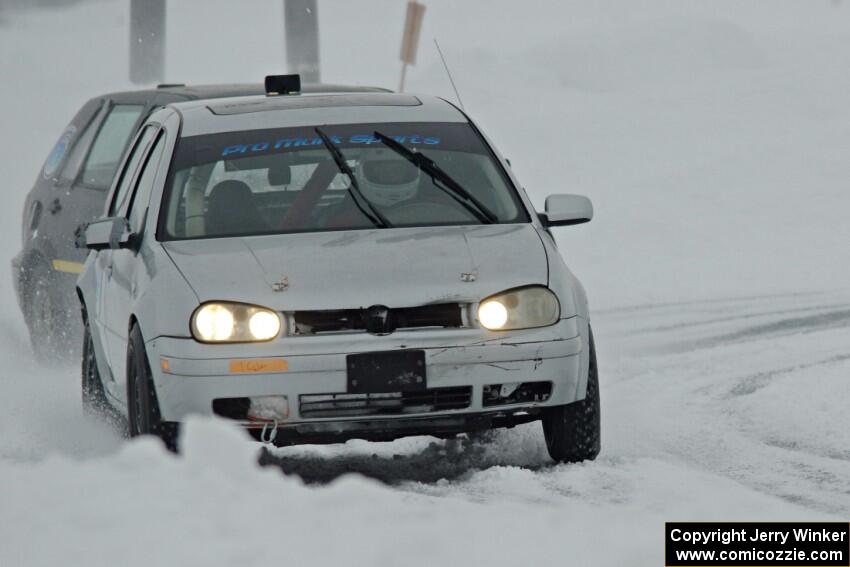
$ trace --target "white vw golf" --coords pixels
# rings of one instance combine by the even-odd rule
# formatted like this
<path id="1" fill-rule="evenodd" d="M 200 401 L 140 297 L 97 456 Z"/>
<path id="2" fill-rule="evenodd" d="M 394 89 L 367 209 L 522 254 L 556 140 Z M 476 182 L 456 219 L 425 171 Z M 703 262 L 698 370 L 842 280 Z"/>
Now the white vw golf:
<path id="1" fill-rule="evenodd" d="M 600 415 L 597 370 L 585 292 L 559 255 L 549 227 L 589 222 L 593 213 L 588 198 L 572 195 L 550 195 L 544 213 L 536 213 L 507 164 L 473 122 L 459 109 L 440 98 L 396 93 L 299 94 L 297 76 L 267 77 L 267 95 L 172 104 L 152 114 L 133 142 L 113 184 L 103 217 L 88 226 L 79 242 L 91 250 L 77 284 L 86 331 L 81 388 L 86 409 L 126 412 L 132 435 L 155 434 L 173 447 L 179 423 L 190 414 L 218 415 L 242 425 L 262 441 L 280 443 L 339 441 L 354 438 L 381 440 L 425 434 L 443 437 L 541 420 L 551 458 L 565 463 L 595 458 L 600 449 Z"/>

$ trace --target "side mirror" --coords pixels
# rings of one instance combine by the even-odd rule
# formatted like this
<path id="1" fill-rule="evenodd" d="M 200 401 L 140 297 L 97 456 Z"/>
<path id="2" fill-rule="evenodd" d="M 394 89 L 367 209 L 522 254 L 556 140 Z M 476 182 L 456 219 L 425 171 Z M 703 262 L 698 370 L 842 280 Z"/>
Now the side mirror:
<path id="1" fill-rule="evenodd" d="M 78 235 L 76 244 L 78 248 L 87 248 L 91 250 L 118 249 L 129 249 L 136 250 L 138 246 L 138 236 L 130 231 L 129 224 L 126 218 L 120 217 L 110 217 L 94 221 L 78 229 Z"/>
<path id="2" fill-rule="evenodd" d="M 581 195 L 561 194 L 547 196 L 545 203 L 545 213 L 539 214 L 540 220 L 546 226 L 566 226 L 580 224 L 588 222 L 593 218 L 593 205 L 589 198 Z"/>

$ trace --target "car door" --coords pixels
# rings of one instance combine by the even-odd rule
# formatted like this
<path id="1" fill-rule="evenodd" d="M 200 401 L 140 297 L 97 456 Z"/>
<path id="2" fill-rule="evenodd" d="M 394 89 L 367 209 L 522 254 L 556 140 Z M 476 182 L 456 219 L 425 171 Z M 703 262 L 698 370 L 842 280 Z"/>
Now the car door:
<path id="1" fill-rule="evenodd" d="M 148 249 L 142 246 L 139 250 L 121 249 L 111 251 L 111 279 L 105 289 L 105 308 L 113 328 L 111 339 L 112 358 L 115 362 L 116 388 L 123 394 L 126 390 L 126 356 L 129 337 L 131 311 L 138 293 L 139 276 L 145 270 L 144 257 Z M 130 232 L 141 238 L 143 234 L 145 219 L 152 189 L 156 180 L 165 144 L 165 132 L 157 126 L 148 125 L 143 135 L 145 139 L 150 131 L 150 142 L 144 155 L 139 162 L 130 190 L 123 194 L 116 193 L 113 215 L 127 219 Z"/>
<path id="2" fill-rule="evenodd" d="M 114 288 L 123 284 L 120 277 L 116 280 L 113 269 L 114 256 L 121 251 L 106 249 L 98 252 L 95 262 L 99 281 L 97 299 L 97 322 L 102 334 L 108 362 L 112 375 L 107 387 L 111 394 L 123 400 L 124 394 L 122 386 L 124 378 L 123 373 L 124 364 L 123 357 L 118 351 L 121 343 L 121 335 L 126 336 L 126 330 L 121 327 L 120 314 L 114 312 L 114 302 L 109 300 L 115 293 Z M 119 214 L 120 208 L 127 198 L 136 180 L 137 173 L 158 128 L 154 126 L 146 126 L 137 135 L 120 169 L 111 192 L 105 217 L 113 217 Z"/>
<path id="3" fill-rule="evenodd" d="M 102 120 L 106 102 L 102 99 L 92 99 L 82 107 L 67 126 L 49 154 L 26 202 L 22 227 L 22 242 L 28 258 L 25 264 L 34 258 L 40 259 L 46 264 L 45 269 L 55 268 L 50 261 L 56 258 L 54 240 L 60 230 L 57 225 L 63 220 L 63 204 L 67 196 L 71 183 L 68 178 L 71 171 L 79 171 L 80 155 L 85 156 L 93 136 Z"/>

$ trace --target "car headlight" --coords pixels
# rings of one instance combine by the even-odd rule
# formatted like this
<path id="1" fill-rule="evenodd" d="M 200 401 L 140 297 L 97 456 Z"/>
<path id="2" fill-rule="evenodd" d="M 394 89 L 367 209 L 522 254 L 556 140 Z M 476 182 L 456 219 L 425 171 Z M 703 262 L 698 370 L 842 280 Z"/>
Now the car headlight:
<path id="1" fill-rule="evenodd" d="M 281 318 L 278 313 L 262 307 L 244 304 L 223 302 L 210 302 L 202 305 L 196 309 L 191 318 L 191 330 L 195 339 L 201 342 L 213 343 L 224 342 L 252 342 L 272 340 L 280 334 L 282 325 Z"/>
<path id="2" fill-rule="evenodd" d="M 540 286 L 532 286 L 508 291 L 486 298 L 478 305 L 478 322 L 485 328 L 491 330 L 511 330 L 547 326 L 556 323 L 560 316 L 560 304 L 554 293 L 547 288 Z"/>

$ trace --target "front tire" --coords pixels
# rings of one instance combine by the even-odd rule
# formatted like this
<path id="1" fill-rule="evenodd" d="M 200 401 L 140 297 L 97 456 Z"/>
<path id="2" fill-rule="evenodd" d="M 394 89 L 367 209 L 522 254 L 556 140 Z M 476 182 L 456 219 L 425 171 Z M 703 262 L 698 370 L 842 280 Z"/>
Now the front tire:
<path id="1" fill-rule="evenodd" d="M 597 364 L 593 334 L 589 327 L 589 365 L 586 394 L 584 399 L 567 405 L 547 409 L 542 420 L 544 434 L 548 451 L 553 461 L 565 463 L 574 463 L 596 459 L 601 449 L 601 419 Z"/>
<path id="2" fill-rule="evenodd" d="M 169 450 L 176 452 L 177 424 L 162 421 L 151 372 L 141 333 L 137 325 L 134 325 L 131 330 L 128 343 L 127 362 L 127 376 L 128 424 L 130 436 L 153 435 L 160 438 Z"/>

